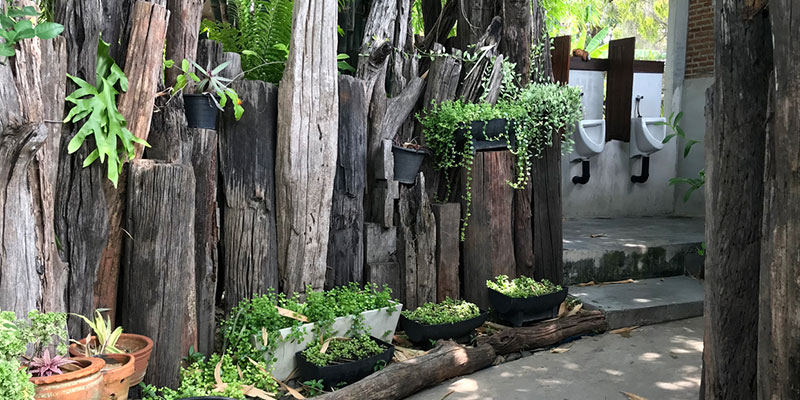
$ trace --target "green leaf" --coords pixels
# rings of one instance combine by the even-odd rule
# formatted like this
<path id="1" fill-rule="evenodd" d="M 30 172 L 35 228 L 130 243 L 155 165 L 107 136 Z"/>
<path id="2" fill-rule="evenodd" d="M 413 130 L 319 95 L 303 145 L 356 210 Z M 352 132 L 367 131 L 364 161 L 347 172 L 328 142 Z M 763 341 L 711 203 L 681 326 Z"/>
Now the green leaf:
<path id="1" fill-rule="evenodd" d="M 83 162 L 82 167 L 85 168 L 92 164 L 99 156 L 99 151 L 96 149 L 90 153 Z"/>
<path id="2" fill-rule="evenodd" d="M 679 112 L 675 118 L 675 119 L 672 124 L 676 126 L 680 124 L 679 123 L 681 120 L 683 116 L 683 112 Z"/>
<path id="3" fill-rule="evenodd" d="M 17 8 L 12 6 L 8 9 L 6 14 L 8 17 L 16 19 L 17 18 L 21 18 L 26 16 L 22 9 Z"/>
<path id="4" fill-rule="evenodd" d="M 185 72 L 189 72 L 190 66 L 189 61 L 185 59 L 183 59 L 181 65 L 181 69 Z"/>
<path id="5" fill-rule="evenodd" d="M 25 39 L 29 39 L 34 37 L 35 35 L 34 29 L 30 28 L 22 30 L 18 31 L 17 30 L 16 39 L 17 41 Z"/>
<path id="6" fill-rule="evenodd" d="M 243 55 L 251 56 L 255 56 L 258 54 L 253 51 L 249 50 L 244 50 L 240 53 Z"/>
<path id="7" fill-rule="evenodd" d="M 11 46 L 6 43 L 0 43 L 0 56 L 7 57 L 11 57 L 15 55 L 15 49 Z"/>
<path id="8" fill-rule="evenodd" d="M 22 12 L 27 16 L 33 17 L 37 17 L 42 14 L 40 14 L 33 6 L 26 6 L 22 8 Z"/>
<path id="9" fill-rule="evenodd" d="M 164 60 L 164 68 L 170 68 L 174 67 L 175 63 L 174 60 L 168 59 L 166 60 Z"/>
<path id="10" fill-rule="evenodd" d="M 668 134 L 662 141 L 662 143 L 666 144 L 667 143 L 673 138 L 677 135 L 675 134 Z"/>
<path id="11" fill-rule="evenodd" d="M 5 14 L 0 14 L 0 26 L 4 29 L 12 29 L 14 25 L 14 20 L 9 17 Z"/>
<path id="12" fill-rule="evenodd" d="M 699 141 L 695 140 L 689 140 L 686 145 L 685 147 L 684 154 L 684 158 L 686 158 L 689 154 L 693 145 L 697 143 L 699 143 Z"/>
<path id="13" fill-rule="evenodd" d="M 350 58 L 348 54 L 344 53 L 341 53 L 337 55 L 337 60 L 346 60 Z"/>
<path id="14" fill-rule="evenodd" d="M 60 24 L 51 22 L 44 22 L 39 24 L 35 28 L 36 36 L 41 39 L 45 40 L 54 38 L 61 34 L 64 30 L 64 26 Z"/>
<path id="15" fill-rule="evenodd" d="M 677 125 L 675 125 L 675 131 L 680 137 L 685 139 L 686 137 L 684 130 L 679 126 Z"/>
<path id="16" fill-rule="evenodd" d="M 610 27 L 605 27 L 598 32 L 589 42 L 584 49 L 587 52 L 591 53 L 597 49 L 603 42 L 603 41 L 608 35 Z"/>
<path id="17" fill-rule="evenodd" d="M 230 62 L 228 61 L 225 62 L 219 65 L 212 70 L 210 75 L 216 75 L 218 74 L 228 66 Z"/>

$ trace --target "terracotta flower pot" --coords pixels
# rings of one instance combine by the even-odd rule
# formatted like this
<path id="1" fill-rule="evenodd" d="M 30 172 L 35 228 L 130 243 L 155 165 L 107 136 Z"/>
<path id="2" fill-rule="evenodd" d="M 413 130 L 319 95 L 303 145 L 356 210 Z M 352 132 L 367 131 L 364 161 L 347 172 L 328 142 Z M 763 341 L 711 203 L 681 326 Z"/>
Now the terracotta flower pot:
<path id="1" fill-rule="evenodd" d="M 135 358 L 134 362 L 135 368 L 135 372 L 130 378 L 130 387 L 138 385 L 142 380 L 146 373 L 148 363 L 154 345 L 152 340 L 146 336 L 127 333 L 123 333 L 117 341 L 117 347 L 121 350 L 128 354 L 132 354 Z M 74 342 L 69 349 L 71 355 L 76 356 L 81 356 L 85 355 L 78 346 Z M 85 338 L 77 341 L 82 344 L 85 344 L 86 340 Z M 93 335 L 90 340 L 95 341 L 96 339 Z"/>
<path id="2" fill-rule="evenodd" d="M 98 357 L 106 361 L 106 366 L 102 369 L 104 385 L 102 400 L 127 400 L 129 391 L 131 378 L 135 370 L 135 357 L 130 354 L 107 354 Z"/>
<path id="3" fill-rule="evenodd" d="M 104 386 L 101 370 L 105 365 L 105 361 L 99 358 L 92 358 L 78 357 L 74 359 L 77 363 L 78 370 L 70 370 L 71 366 L 61 367 L 69 371 L 62 374 L 43 377 L 33 377 L 29 380 L 35 385 L 35 400 L 101 400 Z"/>

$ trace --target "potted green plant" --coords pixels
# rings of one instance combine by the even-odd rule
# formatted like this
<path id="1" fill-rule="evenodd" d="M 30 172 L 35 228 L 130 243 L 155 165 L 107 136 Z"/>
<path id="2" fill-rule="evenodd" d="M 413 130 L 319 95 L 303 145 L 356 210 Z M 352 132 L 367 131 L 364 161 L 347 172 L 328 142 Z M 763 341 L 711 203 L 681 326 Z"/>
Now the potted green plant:
<path id="1" fill-rule="evenodd" d="M 523 276 L 511 280 L 505 275 L 499 275 L 495 279 L 486 281 L 490 304 L 500 319 L 511 322 L 516 328 L 527 322 L 553 318 L 558 315 L 559 306 L 567 298 L 568 290 L 545 279 L 539 281 Z"/>
<path id="2" fill-rule="evenodd" d="M 100 400 L 103 387 L 103 379 L 100 371 L 106 363 L 100 358 L 66 358 L 66 313 L 40 313 L 34 310 L 28 313 L 27 320 L 18 320 L 13 312 L 0 311 L 0 375 L 11 377 L 8 387 L 11 394 L 0 393 L 2 398 L 74 400 L 83 399 Z M 22 382 L 23 377 L 28 377 L 30 384 Z M 5 383 L 0 388 L 5 390 Z"/>
<path id="3" fill-rule="evenodd" d="M 407 310 L 401 312 L 400 325 L 409 339 L 416 344 L 427 344 L 430 340 L 443 339 L 461 339 L 469 336 L 472 331 L 483 324 L 489 316 L 489 312 L 483 312 L 473 303 L 462 300 L 453 300 L 448 297 L 440 303 L 427 303 L 413 311 Z"/>
<path id="4" fill-rule="evenodd" d="M 153 346 L 153 341 L 146 336 L 128 333 L 123 333 L 122 326 L 112 330 L 110 318 L 103 319 L 102 313 L 109 309 L 97 309 L 93 320 L 81 315 L 73 314 L 85 321 L 94 334 L 79 340 L 72 340 L 69 350 L 71 355 L 88 357 L 103 356 L 107 358 L 115 368 L 109 368 L 105 371 L 115 370 L 109 377 L 110 384 L 107 391 L 121 394 L 123 385 L 134 386 L 141 382 L 146 372 Z M 131 374 L 124 378 L 124 383 L 115 380 L 128 372 L 132 368 Z"/>
<path id="5" fill-rule="evenodd" d="M 325 387 L 332 388 L 338 387 L 343 384 L 349 384 L 357 381 L 369 375 L 390 362 L 394 353 L 394 346 L 376 338 L 365 335 L 359 335 L 351 338 L 345 337 L 335 337 L 322 341 L 318 341 L 304 350 L 296 353 L 299 374 L 302 381 L 321 381 Z"/>
<path id="6" fill-rule="evenodd" d="M 421 165 L 427 152 L 426 148 L 412 141 L 400 143 L 396 137 L 392 147 L 392 151 L 394 158 L 394 179 L 400 183 L 412 185 L 416 182 L 417 175 Z"/>
<path id="7" fill-rule="evenodd" d="M 192 82 L 193 93 L 189 94 L 183 92 L 184 108 L 189 128 L 216 129 L 217 111 L 223 111 L 229 100 L 233 107 L 236 120 L 240 119 L 244 111 L 241 100 L 235 90 L 229 87 L 235 78 L 227 78 L 219 75 L 229 65 L 227 61 L 209 70 L 203 68 L 195 62 L 184 59 L 181 64 L 180 68 L 183 73 L 177 77 L 177 81 L 171 92 L 171 97 L 181 92 Z M 192 66 L 196 72 L 192 72 Z M 198 76 L 198 72 L 202 77 Z"/>

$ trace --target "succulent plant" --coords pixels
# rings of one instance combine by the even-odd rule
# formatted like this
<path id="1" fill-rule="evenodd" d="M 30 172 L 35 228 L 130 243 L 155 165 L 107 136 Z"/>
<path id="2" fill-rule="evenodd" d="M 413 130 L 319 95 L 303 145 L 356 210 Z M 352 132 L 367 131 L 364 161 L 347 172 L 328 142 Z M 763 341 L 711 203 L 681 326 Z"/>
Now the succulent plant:
<path id="1" fill-rule="evenodd" d="M 42 354 L 42 357 L 35 357 L 29 362 L 28 367 L 29 372 L 34 376 L 39 377 L 44 377 L 54 375 L 59 375 L 63 373 L 60 368 L 65 365 L 77 363 L 73 360 L 59 355 L 52 357 L 50 355 L 49 349 L 45 349 Z"/>

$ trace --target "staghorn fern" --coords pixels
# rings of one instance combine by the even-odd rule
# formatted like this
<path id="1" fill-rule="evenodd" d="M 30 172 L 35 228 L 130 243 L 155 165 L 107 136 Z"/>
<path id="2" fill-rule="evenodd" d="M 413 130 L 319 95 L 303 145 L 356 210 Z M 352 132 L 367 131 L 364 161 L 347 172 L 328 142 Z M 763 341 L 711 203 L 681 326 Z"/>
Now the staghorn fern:
<path id="1" fill-rule="evenodd" d="M 229 17 L 234 23 L 203 21 L 203 29 L 208 32 L 209 38 L 222 43 L 224 50 L 241 54 L 243 67 L 247 79 L 278 83 L 282 77 L 291 37 L 293 1 L 289 0 L 228 0 L 228 7 Z"/>

